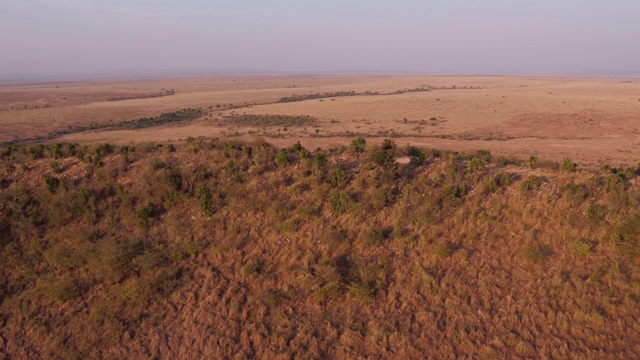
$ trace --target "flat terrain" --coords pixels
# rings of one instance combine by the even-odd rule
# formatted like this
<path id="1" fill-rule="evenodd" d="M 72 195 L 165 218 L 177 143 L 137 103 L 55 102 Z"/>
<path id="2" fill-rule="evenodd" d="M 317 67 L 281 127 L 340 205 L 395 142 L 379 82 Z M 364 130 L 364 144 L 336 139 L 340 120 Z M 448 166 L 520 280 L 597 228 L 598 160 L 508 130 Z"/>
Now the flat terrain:
<path id="1" fill-rule="evenodd" d="M 531 154 L 557 161 L 567 157 L 584 167 L 598 167 L 603 164 L 620 165 L 637 165 L 636 153 L 640 148 L 640 79 L 509 77 L 416 76 L 284 76 L 280 77 L 217 77 L 9 86 L 0 87 L 0 142 L 42 136 L 65 130 L 75 133 L 55 137 L 49 142 L 70 141 L 82 143 L 105 142 L 124 144 L 145 141 L 176 141 L 190 137 L 232 137 L 250 139 L 259 136 L 280 146 L 288 146 L 298 140 L 310 148 L 349 143 L 354 136 L 363 136 L 372 141 L 392 138 L 399 143 L 459 150 L 489 149 L 494 153 L 528 158 Z M 103 130 L 74 132 L 80 126 L 107 124 L 155 116 L 185 108 L 201 108 L 205 111 L 200 119 L 138 130 Z M 285 126 L 276 123 L 240 122 L 231 114 L 312 116 L 317 120 L 312 124 Z M 354 91 L 355 96 L 332 96 L 292 102 L 278 102 L 286 97 Z"/>

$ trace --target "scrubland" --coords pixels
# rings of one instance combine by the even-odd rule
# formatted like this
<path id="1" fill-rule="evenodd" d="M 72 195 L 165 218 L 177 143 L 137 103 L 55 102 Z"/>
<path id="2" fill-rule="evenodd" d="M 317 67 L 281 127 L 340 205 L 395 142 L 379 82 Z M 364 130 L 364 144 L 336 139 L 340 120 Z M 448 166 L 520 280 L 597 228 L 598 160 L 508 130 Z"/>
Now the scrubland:
<path id="1" fill-rule="evenodd" d="M 258 137 L 249 140 L 189 138 L 180 143 L 138 143 L 126 145 L 58 143 L 5 146 L 0 152 L 0 354 L 7 358 L 287 358 L 577 358 L 638 358 L 640 354 L 640 227 L 638 166 L 585 168 L 573 159 L 552 160 L 536 156 L 513 158 L 483 150 L 459 152 L 406 145 L 401 140 L 355 137 L 339 145 L 316 148 L 303 140 L 279 148 Z M 262 117 L 239 114 L 238 122 L 267 121 Z M 291 121 L 285 113 L 268 121 Z M 175 95 L 143 99 L 156 102 Z"/>

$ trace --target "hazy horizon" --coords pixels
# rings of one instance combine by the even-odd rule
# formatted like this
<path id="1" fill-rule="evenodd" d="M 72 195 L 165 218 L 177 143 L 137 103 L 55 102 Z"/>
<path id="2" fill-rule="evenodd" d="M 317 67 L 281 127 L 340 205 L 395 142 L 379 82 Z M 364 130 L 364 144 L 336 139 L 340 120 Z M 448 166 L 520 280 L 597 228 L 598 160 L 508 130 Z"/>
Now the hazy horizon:
<path id="1" fill-rule="evenodd" d="M 640 3 L 620 0 L 607 2 L 567 0 L 563 1 L 525 1 L 488 0 L 481 3 L 469 0 L 453 1 L 341 1 L 329 0 L 320 2 L 272 1 L 268 4 L 256 0 L 207 2 L 202 0 L 186 0 L 177 4 L 168 0 L 117 0 L 104 3 L 94 0 L 3 0 L 0 10 L 0 79 L 23 80 L 118 76 L 163 76 L 170 75 L 374 73 L 456 74 L 465 75 L 640 75 L 640 47 L 634 45 L 640 37 Z"/>

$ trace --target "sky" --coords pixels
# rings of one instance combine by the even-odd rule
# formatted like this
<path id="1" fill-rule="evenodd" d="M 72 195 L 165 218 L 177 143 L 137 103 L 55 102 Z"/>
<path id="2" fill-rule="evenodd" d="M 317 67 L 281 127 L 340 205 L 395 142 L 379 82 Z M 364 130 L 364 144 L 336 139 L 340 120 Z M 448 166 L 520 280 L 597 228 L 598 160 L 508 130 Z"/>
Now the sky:
<path id="1" fill-rule="evenodd" d="M 640 0 L 340 0 L 75 0 L 0 0 L 0 79 L 51 77 L 229 73 L 286 73 L 389 72 L 444 74 L 580 74 L 590 72 L 617 73 L 640 72 Z"/>

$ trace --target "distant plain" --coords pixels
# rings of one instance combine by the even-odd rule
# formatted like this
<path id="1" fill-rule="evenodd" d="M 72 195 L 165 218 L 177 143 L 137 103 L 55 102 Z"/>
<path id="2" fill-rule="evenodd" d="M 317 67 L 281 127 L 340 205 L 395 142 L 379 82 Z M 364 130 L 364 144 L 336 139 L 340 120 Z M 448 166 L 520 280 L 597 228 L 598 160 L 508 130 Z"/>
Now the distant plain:
<path id="1" fill-rule="evenodd" d="M 498 154 L 527 158 L 532 155 L 558 161 L 568 158 L 584 167 L 636 165 L 640 141 L 640 78 L 590 78 L 471 76 L 264 76 L 259 77 L 198 77 L 0 86 L 0 142 L 28 139 L 44 139 L 48 142 L 111 143 L 123 144 L 152 141 L 179 141 L 191 137 L 230 137 L 247 140 L 259 137 L 280 146 L 287 146 L 299 140 L 307 147 L 315 148 L 349 143 L 354 136 L 362 136 L 373 142 L 391 137 L 398 143 L 465 151 L 486 149 Z M 91 124 L 104 124 L 155 116 L 186 108 L 203 108 L 203 116 L 195 120 L 136 130 L 115 130 L 107 128 L 93 131 L 73 132 L 77 128 Z M 266 115 L 311 116 L 317 120 L 313 125 L 243 124 L 233 122 L 241 115 Z M 291 102 L 280 102 L 282 98 L 323 94 L 327 97 Z M 73 133 L 60 136 L 49 135 L 66 130 Z M 355 95 L 330 96 L 352 91 Z"/>

